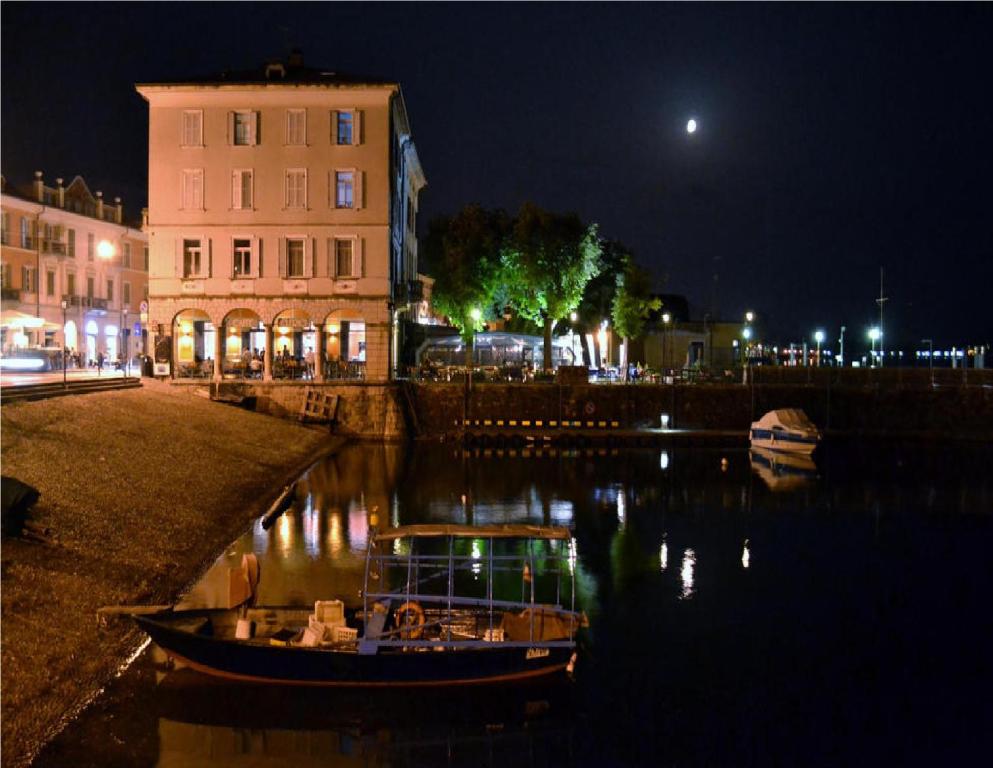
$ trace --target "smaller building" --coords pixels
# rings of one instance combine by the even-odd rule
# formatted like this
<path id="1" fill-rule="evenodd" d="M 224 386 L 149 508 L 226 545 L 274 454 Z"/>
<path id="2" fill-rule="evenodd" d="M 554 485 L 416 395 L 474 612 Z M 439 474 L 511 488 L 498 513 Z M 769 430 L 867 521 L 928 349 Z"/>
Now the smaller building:
<path id="1" fill-rule="evenodd" d="M 84 180 L 77 175 L 67 187 L 59 177 L 54 187 L 46 185 L 39 170 L 30 186 L 15 188 L 2 178 L 2 234 L 0 238 L 0 284 L 2 288 L 2 312 L 0 316 L 0 347 L 5 358 L 24 355 L 26 350 L 46 350 L 45 365 L 61 366 L 62 350 L 68 350 L 81 366 L 96 360 L 101 353 L 109 361 L 140 355 L 144 350 L 143 318 L 148 294 L 148 243 L 140 223 L 126 223 L 120 197 L 107 204 L 101 192 L 91 193 Z"/>

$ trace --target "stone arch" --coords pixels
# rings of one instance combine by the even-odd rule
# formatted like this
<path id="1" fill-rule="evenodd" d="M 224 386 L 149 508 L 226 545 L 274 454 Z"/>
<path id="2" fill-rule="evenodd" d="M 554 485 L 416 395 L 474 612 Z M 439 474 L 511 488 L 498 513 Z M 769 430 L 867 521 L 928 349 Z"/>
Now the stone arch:
<path id="1" fill-rule="evenodd" d="M 221 324 L 224 336 L 222 342 L 221 358 L 222 362 L 222 376 L 229 377 L 243 378 L 262 375 L 261 356 L 266 345 L 265 327 L 259 314 L 251 308 L 239 307 L 229 311 L 224 317 Z"/>
<path id="2" fill-rule="evenodd" d="M 349 307 L 332 310 L 327 316 L 323 324 L 322 330 L 325 335 L 325 347 L 329 368 L 328 377 L 333 378 L 364 378 L 366 358 L 366 319 L 358 309 Z"/>
<path id="3" fill-rule="evenodd" d="M 204 362 L 213 358 L 214 345 L 213 340 L 217 330 L 208 312 L 199 308 L 186 308 L 177 311 L 173 317 L 172 326 L 175 375 L 179 377 L 197 377 L 208 375 L 209 371 L 204 366 Z"/>

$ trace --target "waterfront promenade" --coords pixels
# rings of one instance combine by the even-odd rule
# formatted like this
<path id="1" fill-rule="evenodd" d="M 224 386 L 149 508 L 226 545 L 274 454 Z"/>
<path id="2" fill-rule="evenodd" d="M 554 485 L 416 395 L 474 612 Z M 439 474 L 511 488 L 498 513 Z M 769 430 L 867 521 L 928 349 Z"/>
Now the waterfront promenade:
<path id="1" fill-rule="evenodd" d="M 3 472 L 41 490 L 33 518 L 54 532 L 51 544 L 29 542 L 5 530 L 2 552 L 2 731 L 4 767 L 26 765 L 43 742 L 102 687 L 144 638 L 125 620 L 100 630 L 94 621 L 96 608 L 111 603 L 170 603 L 227 544 L 319 453 L 329 447 L 328 432 L 214 403 L 176 387 L 146 379 L 142 388 L 4 405 L 1 412 Z"/>

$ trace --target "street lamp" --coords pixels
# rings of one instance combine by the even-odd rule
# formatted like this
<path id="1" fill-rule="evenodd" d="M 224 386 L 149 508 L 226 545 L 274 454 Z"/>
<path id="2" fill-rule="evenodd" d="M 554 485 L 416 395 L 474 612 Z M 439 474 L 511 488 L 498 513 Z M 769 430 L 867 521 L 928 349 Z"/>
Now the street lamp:
<path id="1" fill-rule="evenodd" d="M 842 367 L 844 367 L 844 335 L 847 328 L 843 325 L 840 330 L 840 336 L 839 343 L 840 345 L 839 356 L 837 360 L 837 364 Z"/>
<path id="2" fill-rule="evenodd" d="M 115 247 L 109 240 L 101 240 L 97 246 L 97 255 L 104 260 L 110 260 L 115 255 Z"/>
<path id="3" fill-rule="evenodd" d="M 666 337 L 669 332 L 669 325 L 672 318 L 670 313 L 666 312 L 662 314 L 663 327 L 662 348 L 662 365 L 663 369 L 668 370 L 669 366 L 668 361 L 671 344 L 667 344 Z"/>
<path id="4" fill-rule="evenodd" d="M 68 301 L 64 298 L 61 301 L 61 305 L 63 316 L 63 385 L 64 389 L 67 389 L 67 372 L 68 356 L 66 334 Z"/>
<path id="5" fill-rule="evenodd" d="M 934 387 L 933 360 L 933 341 L 931 338 L 921 339 L 921 343 L 927 343 L 929 347 L 928 360 L 929 358 L 929 367 L 930 383 L 932 390 Z"/>
<path id="6" fill-rule="evenodd" d="M 871 342 L 870 358 L 875 360 L 875 342 L 881 338 L 881 330 L 877 327 L 871 327 L 868 332 L 868 336 Z"/>
<path id="7" fill-rule="evenodd" d="M 817 344 L 817 367 L 820 367 L 821 359 L 821 345 L 825 337 L 825 333 L 821 330 L 817 330 L 814 334 L 814 338 Z"/>
<path id="8" fill-rule="evenodd" d="M 124 366 L 124 377 L 127 378 L 129 374 L 130 353 L 128 347 L 130 332 L 126 329 L 127 321 L 127 316 L 129 309 L 128 305 L 124 304 L 121 311 L 121 353 Z"/>

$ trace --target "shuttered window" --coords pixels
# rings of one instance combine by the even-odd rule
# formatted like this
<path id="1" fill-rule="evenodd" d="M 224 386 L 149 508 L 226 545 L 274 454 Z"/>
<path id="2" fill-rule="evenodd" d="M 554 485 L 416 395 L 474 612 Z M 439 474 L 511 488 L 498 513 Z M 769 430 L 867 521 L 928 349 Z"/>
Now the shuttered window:
<path id="1" fill-rule="evenodd" d="M 237 169 L 232 172 L 232 208 L 236 210 L 248 210 L 253 208 L 253 170 L 249 169 Z"/>
<path id="2" fill-rule="evenodd" d="M 286 277 L 291 278 L 299 278 L 304 277 L 305 251 L 305 239 L 301 238 L 287 238 L 286 243 Z"/>
<path id="3" fill-rule="evenodd" d="M 202 110 L 185 110 L 182 114 L 182 136 L 181 140 L 182 146 L 203 146 L 202 115 Z"/>
<path id="4" fill-rule="evenodd" d="M 185 210 L 203 210 L 203 169 L 184 169 L 182 172 L 182 194 L 181 207 Z"/>
<path id="5" fill-rule="evenodd" d="M 306 145 L 306 111 L 303 109 L 289 109 L 286 114 L 286 144 L 291 145 Z"/>
<path id="6" fill-rule="evenodd" d="M 287 208 L 306 208 L 307 202 L 307 173 L 305 169 L 288 169 L 286 172 L 286 192 L 285 199 Z"/>
<path id="7" fill-rule="evenodd" d="M 249 146 L 258 144 L 258 113 L 253 111 L 236 111 L 231 114 L 231 126 L 230 131 L 231 143 L 238 146 Z"/>

